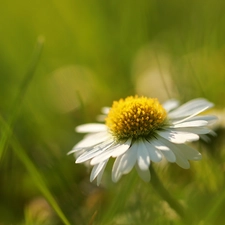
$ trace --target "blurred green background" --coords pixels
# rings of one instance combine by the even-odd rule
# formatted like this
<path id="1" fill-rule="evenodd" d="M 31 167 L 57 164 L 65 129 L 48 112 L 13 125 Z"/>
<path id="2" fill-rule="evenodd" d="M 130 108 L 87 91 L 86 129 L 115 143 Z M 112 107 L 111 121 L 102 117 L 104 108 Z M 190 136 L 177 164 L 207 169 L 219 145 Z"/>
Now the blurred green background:
<path id="1" fill-rule="evenodd" d="M 191 170 L 184 170 L 173 164 L 152 165 L 172 195 L 186 207 L 190 214 L 194 224 L 223 224 L 225 220 L 224 210 L 225 204 L 224 176 L 225 160 L 223 112 L 225 91 L 225 2 L 221 0 L 214 1 L 176 0 L 166 1 L 152 0 L 130 1 L 54 0 L 45 1 L 41 0 L 1 1 L 0 14 L 0 188 L 0 225 L 17 224 L 36 225 L 79 224 L 126 225 L 153 224 L 180 224 L 184 223 L 160 196 L 155 191 L 152 186 L 141 181 L 134 171 L 121 179 L 118 184 L 112 184 L 110 171 L 112 165 L 108 165 L 100 188 L 89 182 L 90 171 L 83 165 L 74 164 L 74 157 L 65 155 L 83 136 L 74 132 L 74 127 L 82 123 L 93 122 L 103 106 L 110 106 L 113 100 L 136 94 L 157 97 L 161 102 L 170 98 L 177 98 L 182 102 L 197 97 L 204 97 L 215 103 L 215 112 L 221 120 L 217 125 L 218 136 L 208 144 L 202 143 L 195 144 L 204 157 L 202 161 L 192 163 Z"/>

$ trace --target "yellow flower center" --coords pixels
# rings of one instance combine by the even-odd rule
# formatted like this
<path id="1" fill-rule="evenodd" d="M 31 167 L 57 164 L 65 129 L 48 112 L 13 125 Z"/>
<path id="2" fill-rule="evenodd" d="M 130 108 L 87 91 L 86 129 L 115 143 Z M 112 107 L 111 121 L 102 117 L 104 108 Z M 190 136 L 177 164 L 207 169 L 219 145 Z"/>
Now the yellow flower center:
<path id="1" fill-rule="evenodd" d="M 166 117 L 166 110 L 162 106 L 157 99 L 149 98 L 145 97 L 131 96 L 125 99 L 121 99 L 118 101 L 114 101 L 111 109 L 110 110 L 106 119 L 106 124 L 114 137 L 117 139 L 135 138 L 144 137 L 149 137 L 155 130 L 160 128 L 164 124 Z"/>

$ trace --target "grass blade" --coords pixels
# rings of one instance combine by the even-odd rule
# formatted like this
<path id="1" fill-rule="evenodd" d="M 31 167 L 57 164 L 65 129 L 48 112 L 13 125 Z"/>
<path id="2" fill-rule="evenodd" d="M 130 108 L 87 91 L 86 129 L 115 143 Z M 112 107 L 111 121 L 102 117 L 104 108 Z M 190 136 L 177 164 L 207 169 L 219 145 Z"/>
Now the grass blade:
<path id="1" fill-rule="evenodd" d="M 39 190 L 50 204 L 57 214 L 61 220 L 65 225 L 70 225 L 70 223 L 65 216 L 51 193 L 48 188 L 41 174 L 27 155 L 24 149 L 13 135 L 12 131 L 10 127 L 0 115 L 0 121 L 2 126 L 7 134 L 11 137 L 10 140 L 10 144 L 13 149 L 15 153 L 21 161 L 31 176 L 31 177 Z"/>
<path id="2" fill-rule="evenodd" d="M 13 127 L 15 122 L 18 117 L 21 106 L 26 93 L 29 86 L 35 73 L 36 68 L 39 61 L 40 57 L 43 47 L 44 41 L 43 37 L 39 37 L 34 52 L 32 59 L 26 74 L 21 85 L 19 89 L 19 92 L 14 102 L 13 103 L 11 112 L 12 112 L 8 120 L 8 125 L 13 131 Z M 1 135 L 0 148 L 0 162 L 2 157 L 4 149 L 6 148 L 7 142 L 10 137 L 9 130 L 6 129 L 4 133 L 3 131 Z"/>

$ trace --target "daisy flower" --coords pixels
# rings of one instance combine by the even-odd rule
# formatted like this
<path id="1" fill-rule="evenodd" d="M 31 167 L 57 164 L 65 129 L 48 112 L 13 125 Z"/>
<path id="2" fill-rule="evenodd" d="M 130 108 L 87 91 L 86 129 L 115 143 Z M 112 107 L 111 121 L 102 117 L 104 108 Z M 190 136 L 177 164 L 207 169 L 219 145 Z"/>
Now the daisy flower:
<path id="1" fill-rule="evenodd" d="M 103 173 L 108 161 L 111 157 L 115 159 L 112 170 L 112 180 L 117 183 L 121 176 L 128 173 L 135 167 L 140 177 L 146 182 L 150 181 L 150 174 L 149 167 L 151 162 L 160 162 L 164 156 L 169 162 L 178 164 L 181 168 L 188 169 L 190 166 L 189 160 L 201 160 L 201 154 L 196 150 L 185 143 L 198 140 L 201 135 L 205 135 L 212 132 L 207 126 L 217 119 L 211 115 L 198 115 L 213 106 L 213 103 L 201 98 L 192 100 L 180 106 L 176 100 L 170 100 L 161 105 L 157 99 L 144 97 L 132 96 L 114 102 L 111 108 L 104 108 L 105 118 L 105 124 L 97 123 L 84 124 L 76 127 L 76 131 L 80 133 L 87 133 L 83 140 L 76 144 L 72 150 L 67 154 L 75 153 L 76 163 L 87 163 L 93 166 L 90 178 L 91 183 L 96 177 L 98 186 L 102 178 Z"/>

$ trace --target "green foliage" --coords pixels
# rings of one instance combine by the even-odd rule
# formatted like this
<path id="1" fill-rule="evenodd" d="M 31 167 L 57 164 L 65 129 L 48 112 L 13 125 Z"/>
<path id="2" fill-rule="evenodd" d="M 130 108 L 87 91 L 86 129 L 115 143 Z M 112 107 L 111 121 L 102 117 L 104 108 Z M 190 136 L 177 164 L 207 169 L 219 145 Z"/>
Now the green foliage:
<path id="1" fill-rule="evenodd" d="M 224 122 L 225 68 L 224 63 L 225 27 L 224 1 L 193 1 L 176 0 L 168 1 L 147 0 L 137 1 L 110 1 L 74 0 L 30 1 L 26 0 L 16 1 L 1 1 L 0 14 L 0 164 L 0 224 L 42 225 L 73 224 L 103 225 L 174 224 L 223 224 L 225 220 L 224 210 L 225 204 L 224 177 L 225 163 Z M 138 178 L 135 171 L 125 176 L 115 185 L 111 180 L 111 164 L 107 166 L 102 185 L 98 187 L 89 181 L 90 171 L 83 165 L 74 164 L 74 157 L 65 155 L 82 136 L 74 132 L 74 127 L 82 123 L 95 121 L 96 117 L 100 112 L 101 107 L 111 105 L 112 101 L 133 94 L 146 95 L 159 98 L 161 102 L 171 97 L 178 98 L 181 102 L 197 97 L 204 97 L 215 103 L 215 112 L 221 119 L 216 129 L 218 135 L 207 144 L 202 142 L 195 144 L 203 156 L 202 161 L 192 163 L 190 170 L 184 170 L 173 164 L 152 164 L 165 187 L 169 192 L 184 208 L 190 220 L 182 220 L 170 206 L 157 193 L 153 183 L 147 184 Z"/>

